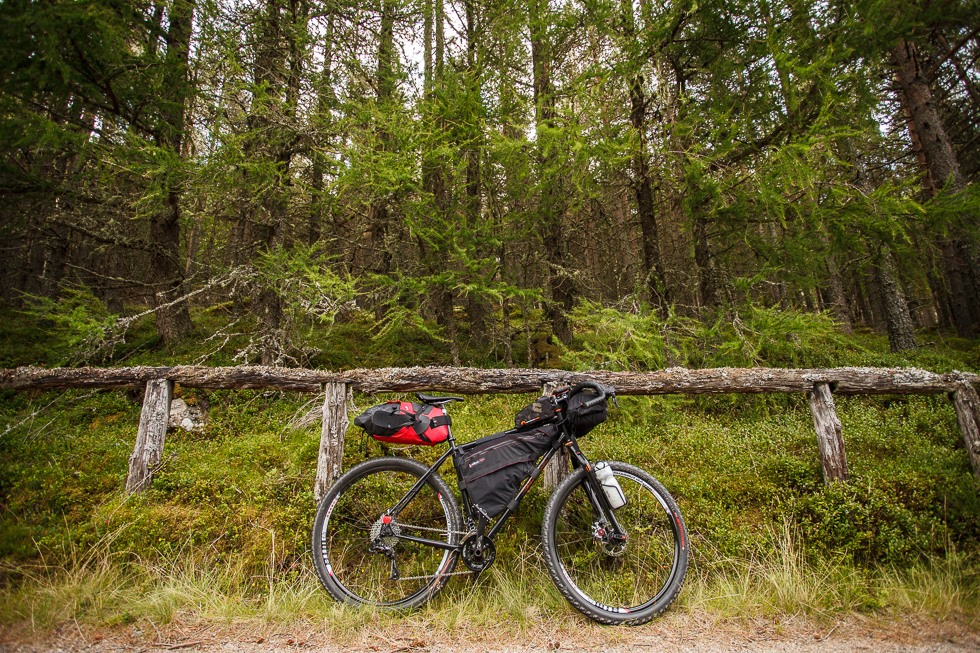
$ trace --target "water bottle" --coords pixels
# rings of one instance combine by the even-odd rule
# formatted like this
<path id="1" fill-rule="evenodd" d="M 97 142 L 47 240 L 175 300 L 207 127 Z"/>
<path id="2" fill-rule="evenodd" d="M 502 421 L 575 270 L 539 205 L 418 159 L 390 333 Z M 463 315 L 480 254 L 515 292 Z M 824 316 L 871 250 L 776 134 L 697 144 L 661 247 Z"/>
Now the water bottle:
<path id="1" fill-rule="evenodd" d="M 594 470 L 597 478 L 607 498 L 612 509 L 616 510 L 626 505 L 627 500 L 618 482 L 613 473 L 612 469 L 607 462 L 600 462 L 595 465 Z"/>

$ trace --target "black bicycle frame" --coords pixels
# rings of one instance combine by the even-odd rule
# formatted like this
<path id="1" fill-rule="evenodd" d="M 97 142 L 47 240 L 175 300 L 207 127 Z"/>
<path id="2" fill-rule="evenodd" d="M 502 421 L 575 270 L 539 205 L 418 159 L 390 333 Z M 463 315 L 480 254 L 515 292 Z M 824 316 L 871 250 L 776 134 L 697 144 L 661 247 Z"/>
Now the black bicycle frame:
<path id="1" fill-rule="evenodd" d="M 523 498 L 551 460 L 562 447 L 568 447 L 572 466 L 575 470 L 584 466 L 587 472 L 584 487 L 591 503 L 611 525 L 614 533 L 619 536 L 625 536 L 604 493 L 601 488 L 589 461 L 584 455 L 578 445 L 577 440 L 566 422 L 558 422 L 561 433 L 556 437 L 552 446 L 542 457 L 531 476 L 526 480 L 486 535 L 491 539 L 499 532 L 515 511 Z M 463 502 L 464 516 L 468 523 L 473 523 L 476 519 L 468 491 L 460 473 L 460 451 L 449 426 L 448 439 L 450 447 L 416 482 L 410 490 L 389 510 L 385 514 L 395 519 L 416 495 L 434 473 L 452 456 L 454 470 L 461 488 L 460 494 Z M 446 550 L 456 550 L 462 547 L 462 543 L 454 544 L 398 533 L 391 533 L 395 538 Z M 507 432 L 517 432 L 517 428 Z"/>

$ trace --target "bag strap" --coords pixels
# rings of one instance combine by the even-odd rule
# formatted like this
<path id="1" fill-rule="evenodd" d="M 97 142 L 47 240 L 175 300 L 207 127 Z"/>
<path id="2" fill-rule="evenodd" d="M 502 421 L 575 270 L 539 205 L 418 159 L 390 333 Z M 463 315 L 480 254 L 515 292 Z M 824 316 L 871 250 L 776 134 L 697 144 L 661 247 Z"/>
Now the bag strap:
<path id="1" fill-rule="evenodd" d="M 430 419 L 430 426 L 432 429 L 451 425 L 451 419 L 449 415 L 443 415 L 441 416 L 437 416 Z"/>
<path id="2" fill-rule="evenodd" d="M 396 431 L 409 426 L 414 433 L 424 439 L 424 433 L 431 428 L 451 425 L 451 420 L 448 414 L 434 417 L 428 416 L 435 406 L 412 403 L 411 412 L 401 409 L 399 402 L 389 402 L 392 406 L 385 405 L 385 409 L 374 412 L 371 420 L 376 427 L 388 430 Z"/>
<path id="3" fill-rule="evenodd" d="M 426 425 L 419 431 L 416 427 L 416 433 L 420 434 L 429 429 L 435 429 L 443 426 L 447 426 L 451 425 L 451 418 L 443 409 L 443 414 L 433 417 L 430 416 L 430 412 L 439 407 L 431 405 L 423 405 L 416 413 L 415 417 L 420 420 Z M 413 408 L 419 405 L 413 403 Z"/>
<path id="4" fill-rule="evenodd" d="M 376 411 L 372 416 L 371 421 L 375 426 L 383 429 L 396 431 L 411 425 L 415 420 L 414 416 L 402 412 L 396 408 L 395 409 L 381 410 Z"/>

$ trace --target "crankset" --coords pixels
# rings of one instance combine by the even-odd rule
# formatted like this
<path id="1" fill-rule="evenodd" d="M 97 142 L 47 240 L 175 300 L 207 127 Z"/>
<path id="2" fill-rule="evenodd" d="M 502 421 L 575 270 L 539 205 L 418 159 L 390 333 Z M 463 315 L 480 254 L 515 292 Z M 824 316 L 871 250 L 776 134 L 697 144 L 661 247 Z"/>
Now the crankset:
<path id="1" fill-rule="evenodd" d="M 489 538 L 475 533 L 470 535 L 463 541 L 461 549 L 461 555 L 464 565 L 469 569 L 477 574 L 487 569 L 494 562 L 496 555 L 496 550 L 493 541 Z"/>

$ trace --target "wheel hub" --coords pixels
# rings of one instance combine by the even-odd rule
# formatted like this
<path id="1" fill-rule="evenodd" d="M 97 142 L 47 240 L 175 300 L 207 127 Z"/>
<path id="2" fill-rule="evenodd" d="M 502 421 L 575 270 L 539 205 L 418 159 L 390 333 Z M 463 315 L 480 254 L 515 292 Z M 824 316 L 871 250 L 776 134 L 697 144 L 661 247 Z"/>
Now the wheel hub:
<path id="1" fill-rule="evenodd" d="M 389 516 L 385 515 L 377 520 L 372 526 L 370 534 L 372 542 L 379 542 L 389 548 L 393 548 L 397 541 L 397 536 L 401 534 L 401 530 L 400 525 Z"/>
<path id="2" fill-rule="evenodd" d="M 627 551 L 628 541 L 626 537 L 617 537 L 610 529 L 599 522 L 593 523 L 593 538 L 597 545 L 601 547 L 606 554 L 613 557 L 620 557 Z"/>

